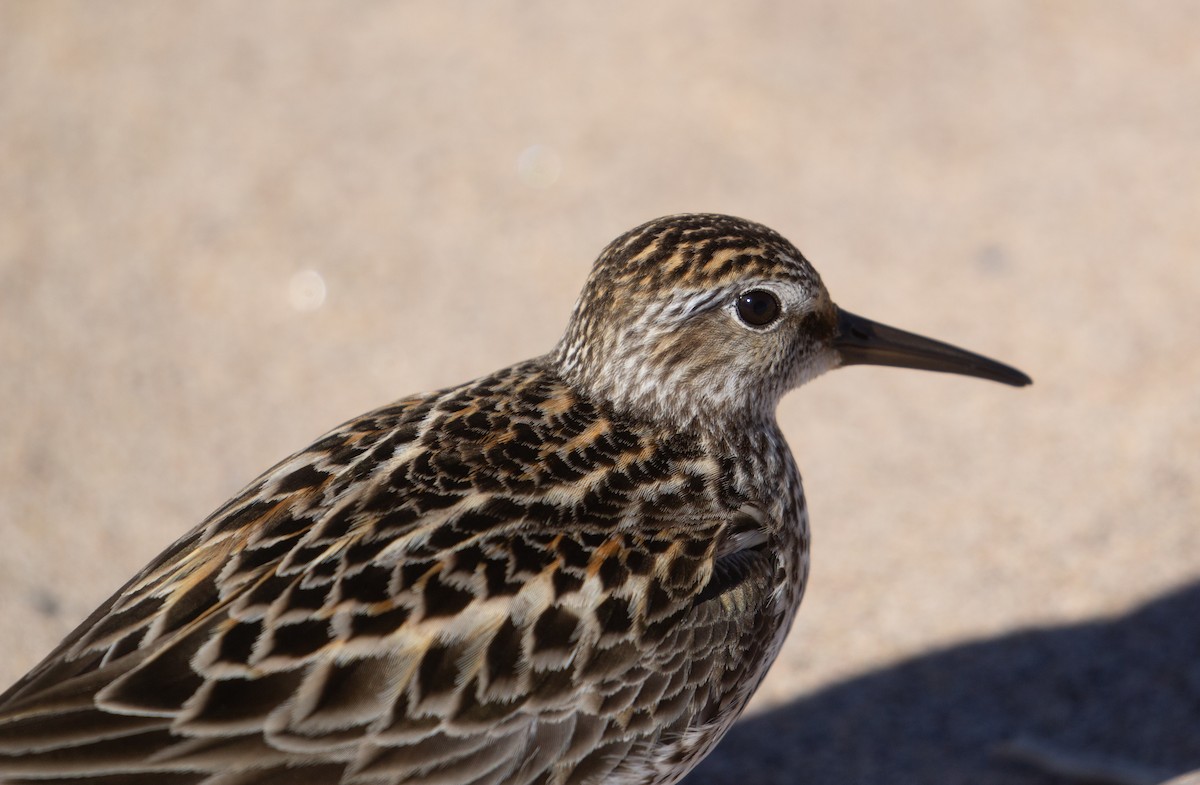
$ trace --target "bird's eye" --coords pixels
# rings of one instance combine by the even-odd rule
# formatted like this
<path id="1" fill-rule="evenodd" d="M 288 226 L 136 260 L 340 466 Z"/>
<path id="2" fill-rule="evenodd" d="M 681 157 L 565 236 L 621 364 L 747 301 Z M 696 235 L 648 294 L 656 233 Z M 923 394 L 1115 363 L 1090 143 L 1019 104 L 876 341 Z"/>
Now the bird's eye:
<path id="1" fill-rule="evenodd" d="M 739 295 L 736 306 L 739 318 L 748 325 L 762 327 L 771 323 L 779 317 L 781 309 L 778 299 L 770 292 L 762 289 L 754 289 Z"/>

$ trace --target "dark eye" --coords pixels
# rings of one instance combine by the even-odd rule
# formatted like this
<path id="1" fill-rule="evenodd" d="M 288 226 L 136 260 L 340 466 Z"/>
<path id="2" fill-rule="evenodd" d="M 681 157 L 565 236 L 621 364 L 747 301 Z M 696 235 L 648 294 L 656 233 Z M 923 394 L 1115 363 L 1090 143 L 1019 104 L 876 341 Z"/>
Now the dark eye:
<path id="1" fill-rule="evenodd" d="M 739 296 L 737 302 L 737 312 L 742 321 L 751 326 L 761 327 L 769 324 L 777 319 L 781 311 L 780 303 L 770 291 L 756 289 L 744 293 Z"/>

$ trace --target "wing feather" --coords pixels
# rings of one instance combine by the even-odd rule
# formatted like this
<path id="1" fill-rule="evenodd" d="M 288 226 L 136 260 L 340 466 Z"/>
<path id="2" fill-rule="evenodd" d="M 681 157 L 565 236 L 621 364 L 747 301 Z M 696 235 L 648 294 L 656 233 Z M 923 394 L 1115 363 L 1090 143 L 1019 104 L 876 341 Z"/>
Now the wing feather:
<path id="1" fill-rule="evenodd" d="M 584 782 L 649 755 L 654 740 L 682 740 L 695 717 L 715 716 L 723 701 L 745 701 L 735 671 L 749 640 L 779 621 L 760 582 L 744 580 L 746 553 L 760 571 L 771 565 L 745 515 L 713 502 L 715 491 L 684 496 L 680 488 L 719 487 L 715 466 L 693 451 L 671 455 L 560 390 L 522 397 L 523 411 L 501 411 L 485 379 L 479 392 L 459 390 L 397 404 L 353 421 L 274 468 L 148 566 L 0 700 L 0 775 L 48 779 L 85 775 L 132 783 L 151 774 L 209 783 L 293 782 L 527 783 L 535 781 Z M 551 428 L 562 430 L 570 444 L 554 446 Z"/>

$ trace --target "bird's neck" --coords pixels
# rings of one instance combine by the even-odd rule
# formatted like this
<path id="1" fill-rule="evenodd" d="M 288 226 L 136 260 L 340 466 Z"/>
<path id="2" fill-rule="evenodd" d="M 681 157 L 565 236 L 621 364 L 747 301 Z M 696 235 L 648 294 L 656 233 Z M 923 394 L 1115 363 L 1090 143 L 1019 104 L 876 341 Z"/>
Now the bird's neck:
<path id="1" fill-rule="evenodd" d="M 564 363 L 561 353 L 555 352 L 543 358 L 549 369 L 583 396 L 619 417 L 653 424 L 658 427 L 692 435 L 722 452 L 737 453 L 736 445 L 730 443 L 743 439 L 748 433 L 779 435 L 774 404 L 762 406 L 731 385 L 727 389 L 686 384 L 678 380 L 660 378 L 645 368 L 639 368 L 634 361 L 588 373 L 585 369 L 596 370 L 596 365 Z"/>

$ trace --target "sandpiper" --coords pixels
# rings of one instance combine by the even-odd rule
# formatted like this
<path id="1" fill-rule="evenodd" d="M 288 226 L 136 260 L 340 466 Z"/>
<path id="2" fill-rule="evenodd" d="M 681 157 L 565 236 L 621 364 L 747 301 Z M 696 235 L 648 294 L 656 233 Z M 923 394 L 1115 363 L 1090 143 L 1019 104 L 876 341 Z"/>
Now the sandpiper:
<path id="1" fill-rule="evenodd" d="M 618 238 L 600 254 L 559 344 L 550 353 L 447 390 L 409 397 L 347 422 L 270 469 L 150 563 L 0 698 L 0 782 L 143 784 L 355 783 L 365 785 L 665 784 L 677 782 L 712 748 L 743 709 L 779 650 L 800 602 L 808 570 L 809 526 L 799 473 L 774 416 L 781 395 L 825 371 L 849 364 L 889 365 L 971 375 L 1019 386 L 1031 382 L 1022 372 L 975 354 L 854 316 L 834 305 L 815 270 L 787 240 L 765 226 L 722 215 L 679 215 L 654 220 Z"/>

